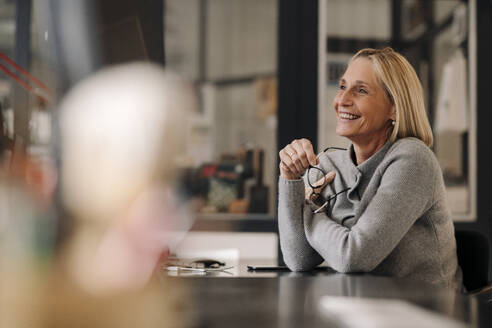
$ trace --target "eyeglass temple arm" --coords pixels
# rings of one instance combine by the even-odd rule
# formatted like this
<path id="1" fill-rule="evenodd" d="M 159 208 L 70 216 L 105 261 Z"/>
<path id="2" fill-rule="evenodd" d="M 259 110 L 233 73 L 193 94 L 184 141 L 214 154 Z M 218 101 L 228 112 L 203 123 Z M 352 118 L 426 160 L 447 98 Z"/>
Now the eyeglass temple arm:
<path id="1" fill-rule="evenodd" d="M 335 147 L 328 147 L 324 149 L 323 152 L 325 152 L 331 149 L 340 150 L 347 150 L 347 148 Z"/>

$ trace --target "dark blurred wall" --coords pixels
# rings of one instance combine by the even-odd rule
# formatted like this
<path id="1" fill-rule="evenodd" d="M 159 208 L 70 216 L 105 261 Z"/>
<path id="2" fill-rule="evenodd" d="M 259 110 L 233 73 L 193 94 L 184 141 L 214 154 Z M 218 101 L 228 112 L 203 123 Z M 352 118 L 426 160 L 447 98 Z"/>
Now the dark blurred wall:
<path id="1" fill-rule="evenodd" d="M 101 38 L 102 42 L 102 53 L 104 65 L 136 60 L 148 60 L 163 64 L 164 60 L 163 14 L 163 0 L 102 0 L 97 2 L 96 9 L 99 13 Z"/>

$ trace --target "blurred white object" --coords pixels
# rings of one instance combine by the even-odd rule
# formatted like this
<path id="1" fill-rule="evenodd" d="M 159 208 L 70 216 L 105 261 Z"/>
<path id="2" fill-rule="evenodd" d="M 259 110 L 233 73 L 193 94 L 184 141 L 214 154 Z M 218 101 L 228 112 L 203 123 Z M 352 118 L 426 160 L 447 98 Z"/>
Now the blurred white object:
<path id="1" fill-rule="evenodd" d="M 276 233 L 229 232 L 216 232 L 190 231 L 185 237 L 176 247 L 170 250 L 180 258 L 189 258 L 210 257 L 216 259 L 221 259 L 227 262 L 231 261 L 255 259 L 268 260 L 274 261 L 277 259 L 278 237 Z"/>
<path id="2" fill-rule="evenodd" d="M 216 260 L 225 261 L 229 263 L 232 262 L 237 263 L 239 260 L 239 250 L 235 248 L 227 248 L 225 249 L 215 249 L 209 250 L 211 249 L 199 250 L 178 250 L 176 253 L 176 257 L 180 259 L 203 259 L 203 258 Z"/>
<path id="3" fill-rule="evenodd" d="M 51 116 L 50 112 L 41 110 L 38 108 L 31 110 L 31 116 L 29 124 L 30 128 L 30 136 L 33 143 L 39 144 L 43 144 L 45 145 L 51 143 Z"/>
<path id="4" fill-rule="evenodd" d="M 184 147 L 186 116 L 190 109 L 195 106 L 193 93 L 190 86 L 176 76 L 164 71 L 159 66 L 145 63 L 134 63 L 115 67 L 102 71 L 83 81 L 70 92 L 61 104 L 60 125 L 61 123 L 63 194 L 64 200 L 70 208 L 89 217 L 97 217 L 116 214 L 140 193 L 142 189 L 160 179 L 169 178 L 173 173 L 174 164 Z"/>
<path id="5" fill-rule="evenodd" d="M 467 103 L 468 99 L 467 88 L 467 65 L 466 60 L 461 50 L 457 49 L 449 61 L 445 65 L 442 72 L 441 83 L 437 106 L 435 129 L 437 133 L 445 131 L 466 132 L 469 127 L 468 119 L 469 111 Z"/>
<path id="6" fill-rule="evenodd" d="M 191 219 L 185 210 L 180 210 L 172 188 L 176 165 L 183 152 L 186 133 L 187 115 L 196 106 L 195 97 L 191 85 L 156 65 L 145 63 L 133 63 L 113 67 L 97 73 L 74 87 L 62 102 L 60 115 L 62 167 L 61 185 L 64 204 L 75 218 L 75 231 L 67 257 L 69 267 L 75 278 L 84 288 L 93 291 L 110 290 L 142 287 L 151 275 L 161 254 L 167 251 L 170 230 L 185 230 L 191 226 Z"/>
<path id="7" fill-rule="evenodd" d="M 454 45 L 458 46 L 465 41 L 468 36 L 468 12 L 466 3 L 461 3 L 456 6 L 453 12 L 453 19 L 451 27 L 452 31 Z"/>
<path id="8" fill-rule="evenodd" d="M 320 310 L 328 321 L 333 322 L 336 326 L 364 328 L 411 328 L 415 327 L 424 328 L 460 328 L 467 327 L 464 323 L 453 320 L 441 314 L 429 311 L 402 300 L 361 298 L 337 296 L 323 296 L 320 301 L 319 306 Z"/>

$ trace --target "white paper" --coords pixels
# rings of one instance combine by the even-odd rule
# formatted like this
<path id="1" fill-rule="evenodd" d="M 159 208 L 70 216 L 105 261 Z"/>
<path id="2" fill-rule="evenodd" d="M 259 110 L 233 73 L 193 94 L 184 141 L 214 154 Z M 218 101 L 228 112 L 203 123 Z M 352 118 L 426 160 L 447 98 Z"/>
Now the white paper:
<path id="1" fill-rule="evenodd" d="M 319 307 L 325 319 L 343 327 L 372 328 L 400 328 L 404 327 L 435 328 L 443 327 L 450 328 L 458 328 L 468 327 L 464 323 L 454 320 L 438 313 L 427 310 L 402 300 L 382 299 L 361 298 L 337 296 L 323 296 L 320 301 Z"/>

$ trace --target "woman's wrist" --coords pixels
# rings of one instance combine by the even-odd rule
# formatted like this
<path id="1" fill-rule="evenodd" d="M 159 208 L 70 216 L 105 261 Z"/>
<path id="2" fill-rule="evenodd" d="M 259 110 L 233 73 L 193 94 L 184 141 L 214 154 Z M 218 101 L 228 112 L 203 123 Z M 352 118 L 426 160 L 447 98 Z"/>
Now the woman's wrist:
<path id="1" fill-rule="evenodd" d="M 286 180 L 297 180 L 302 179 L 300 178 L 302 177 L 291 174 L 282 174 L 281 172 L 280 177 L 281 177 Z"/>

